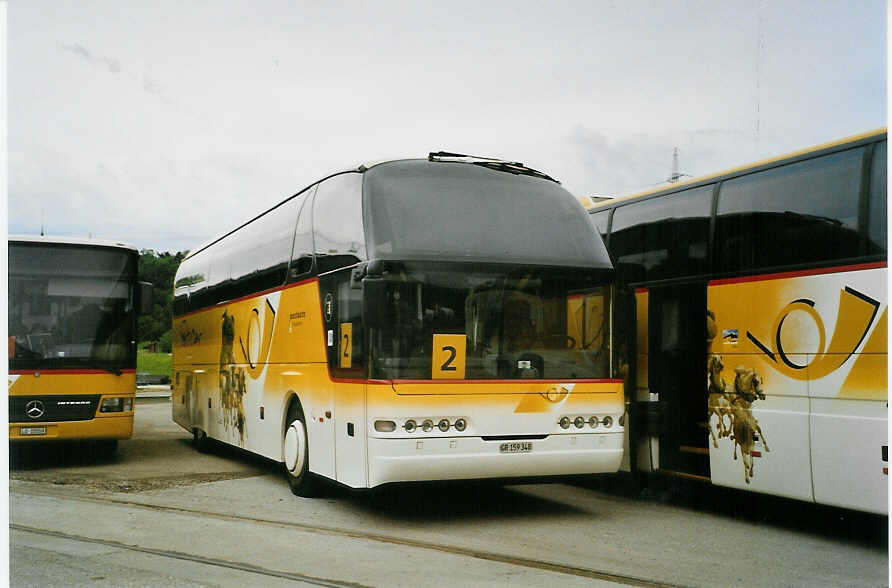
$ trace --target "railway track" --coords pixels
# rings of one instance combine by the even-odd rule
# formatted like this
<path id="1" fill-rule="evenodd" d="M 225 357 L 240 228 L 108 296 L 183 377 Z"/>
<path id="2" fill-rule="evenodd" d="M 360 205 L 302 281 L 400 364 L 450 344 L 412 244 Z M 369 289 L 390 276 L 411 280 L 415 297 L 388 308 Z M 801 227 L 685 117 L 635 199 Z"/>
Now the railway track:
<path id="1" fill-rule="evenodd" d="M 15 490 L 20 494 L 50 497 L 69 501 L 121 506 L 149 511 L 192 516 L 309 532 L 389 544 L 432 551 L 554 573 L 610 582 L 630 586 L 653 587 L 674 586 L 661 581 L 595 569 L 504 554 L 382 534 L 322 525 L 313 525 L 254 517 L 219 513 L 211 511 L 149 504 L 117 498 L 94 496 L 73 496 L 59 492 L 43 492 L 31 490 Z M 13 523 L 8 526 L 13 530 L 57 537 L 75 541 L 98 544 L 169 558 L 232 569 L 268 576 L 304 582 L 312 585 L 342 587 L 358 587 L 356 583 L 342 582 L 289 572 L 266 569 L 249 563 L 215 559 L 179 552 L 148 548 L 100 538 L 69 534 Z"/>

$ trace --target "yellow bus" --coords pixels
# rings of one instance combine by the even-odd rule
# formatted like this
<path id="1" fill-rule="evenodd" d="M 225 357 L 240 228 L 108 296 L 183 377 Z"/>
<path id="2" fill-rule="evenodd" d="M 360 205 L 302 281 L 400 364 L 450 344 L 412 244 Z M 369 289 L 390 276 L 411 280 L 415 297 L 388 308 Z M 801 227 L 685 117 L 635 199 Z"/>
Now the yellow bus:
<path id="1" fill-rule="evenodd" d="M 232 231 L 194 250 L 182 263 L 175 278 L 172 419 L 192 433 L 199 448 L 211 438 L 283 463 L 292 492 L 306 497 L 319 491 L 321 477 L 351 488 L 370 488 L 394 482 L 531 477 L 616 472 L 622 459 L 623 383 L 610 372 L 611 264 L 606 250 L 580 204 L 553 179 L 520 163 L 438 152 L 427 157 L 365 165 L 323 178 Z"/>
<path id="2" fill-rule="evenodd" d="M 708 480 L 715 484 L 876 513 L 887 513 L 888 461 L 887 420 L 887 153 L 885 129 L 706 177 L 592 206 L 591 219 L 606 241 L 617 271 L 616 322 L 617 361 L 623 366 L 632 417 L 627 428 L 631 449 L 626 469 Z"/>
<path id="3" fill-rule="evenodd" d="M 119 439 L 128 439 L 132 436 L 135 386 L 137 310 L 150 304 L 151 286 L 137 282 L 138 252 L 134 247 L 111 241 L 25 236 L 8 236 L 8 354 L 9 440 L 16 443 L 86 439 L 95 440 L 104 453 L 114 453 Z"/>

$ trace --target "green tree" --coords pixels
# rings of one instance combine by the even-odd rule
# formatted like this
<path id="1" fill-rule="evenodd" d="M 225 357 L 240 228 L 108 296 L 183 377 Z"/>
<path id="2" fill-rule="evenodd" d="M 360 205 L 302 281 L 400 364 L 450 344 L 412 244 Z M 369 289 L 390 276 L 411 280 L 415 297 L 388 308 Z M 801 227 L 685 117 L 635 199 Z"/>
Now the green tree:
<path id="1" fill-rule="evenodd" d="M 172 327 L 172 313 L 173 283 L 176 271 L 180 263 L 188 252 L 184 251 L 173 254 L 168 252 L 158 253 L 150 249 L 140 251 L 139 268 L 139 279 L 153 284 L 153 307 L 151 313 L 139 317 L 138 328 L 139 341 L 157 341 Z"/>

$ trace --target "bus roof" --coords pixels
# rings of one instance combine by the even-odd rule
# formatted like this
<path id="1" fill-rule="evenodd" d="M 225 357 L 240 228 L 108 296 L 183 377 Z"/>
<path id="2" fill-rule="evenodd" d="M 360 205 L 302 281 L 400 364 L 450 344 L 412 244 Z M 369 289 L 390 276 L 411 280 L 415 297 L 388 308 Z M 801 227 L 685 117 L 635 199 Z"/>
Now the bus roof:
<path id="1" fill-rule="evenodd" d="M 593 213 L 627 201 L 664 192 L 673 192 L 683 188 L 718 180 L 757 168 L 796 158 L 820 151 L 837 147 L 850 143 L 865 141 L 884 136 L 888 130 L 884 127 L 875 130 L 820 144 L 814 146 L 747 164 L 728 169 L 720 172 L 694 178 L 667 186 L 662 186 L 601 202 L 597 202 L 587 208 L 588 212 Z"/>
<path id="2" fill-rule="evenodd" d="M 8 235 L 8 242 L 41 243 L 49 245 L 61 244 L 62 245 L 76 245 L 128 249 L 138 251 L 136 246 L 126 243 L 115 241 L 101 239 L 68 237 L 44 236 L 34 235 Z"/>

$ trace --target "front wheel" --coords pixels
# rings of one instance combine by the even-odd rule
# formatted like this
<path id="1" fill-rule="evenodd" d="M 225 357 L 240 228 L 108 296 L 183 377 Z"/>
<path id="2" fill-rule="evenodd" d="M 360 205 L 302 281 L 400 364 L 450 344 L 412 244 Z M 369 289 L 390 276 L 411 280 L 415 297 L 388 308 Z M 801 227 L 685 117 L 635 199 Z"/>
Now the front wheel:
<path id="1" fill-rule="evenodd" d="M 284 434 L 283 450 L 285 475 L 293 494 L 303 497 L 312 497 L 318 495 L 318 482 L 308 468 L 309 459 L 307 430 L 304 415 L 296 402 L 289 407 Z"/>

